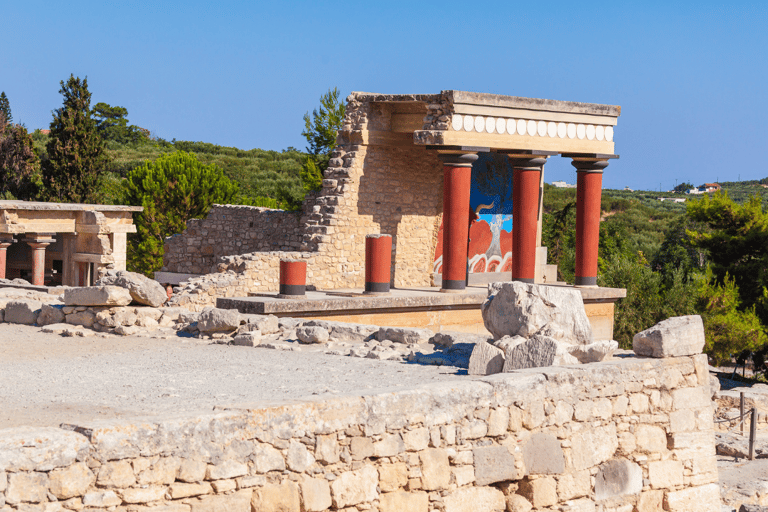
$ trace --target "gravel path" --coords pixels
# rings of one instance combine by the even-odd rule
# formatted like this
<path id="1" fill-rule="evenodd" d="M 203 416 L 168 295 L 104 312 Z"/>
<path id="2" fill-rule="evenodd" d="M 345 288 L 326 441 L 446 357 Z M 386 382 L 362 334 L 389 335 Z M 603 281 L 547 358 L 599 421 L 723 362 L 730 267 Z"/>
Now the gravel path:
<path id="1" fill-rule="evenodd" d="M 402 388 L 430 382 L 470 377 L 457 375 L 458 368 L 430 366 L 329 355 L 310 351 L 294 352 L 210 344 L 194 338 L 155 339 L 136 337 L 64 337 L 40 332 L 38 327 L 0 323 L 0 428 L 19 426 L 49 426 L 107 418 L 127 418 L 166 413 L 191 413 L 210 412 L 214 406 L 249 405 L 265 400 L 297 398 L 326 393 L 343 393 L 381 388 Z"/>

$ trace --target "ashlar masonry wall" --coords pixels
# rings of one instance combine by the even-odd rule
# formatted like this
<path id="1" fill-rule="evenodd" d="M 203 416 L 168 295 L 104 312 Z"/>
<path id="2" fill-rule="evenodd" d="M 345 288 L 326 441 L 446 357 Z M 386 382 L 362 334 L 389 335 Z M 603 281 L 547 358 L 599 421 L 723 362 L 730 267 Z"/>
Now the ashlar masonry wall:
<path id="1" fill-rule="evenodd" d="M 708 367 L 705 355 L 669 359 L 626 358 L 583 366 L 538 369 L 428 385 L 409 390 L 361 395 L 322 397 L 265 407 L 236 409 L 194 418 L 173 418 L 131 422 L 100 422 L 63 428 L 0 430 L 0 511 L 87 510 L 202 512 L 225 510 L 235 512 L 405 511 L 414 512 L 500 512 L 507 510 L 591 512 L 720 511 Z"/>

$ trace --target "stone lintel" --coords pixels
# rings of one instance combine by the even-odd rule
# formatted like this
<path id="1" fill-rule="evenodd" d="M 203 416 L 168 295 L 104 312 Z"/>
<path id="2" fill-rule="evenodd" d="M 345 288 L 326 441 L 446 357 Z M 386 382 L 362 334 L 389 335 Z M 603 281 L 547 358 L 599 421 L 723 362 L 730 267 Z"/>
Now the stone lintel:
<path id="1" fill-rule="evenodd" d="M 112 212 L 139 212 L 143 211 L 143 207 L 137 206 L 115 205 L 99 205 L 71 203 L 59 203 L 39 202 L 12 200 L 0 200 L 0 210 L 17 210 L 21 211 L 25 210 L 42 211 L 89 211 Z"/>
<path id="2" fill-rule="evenodd" d="M 532 98 L 462 91 L 450 90 L 442 93 L 451 99 L 454 105 L 461 104 L 498 107 L 515 108 L 540 111 L 595 115 L 611 117 L 618 117 L 621 113 L 621 107 L 612 105 Z"/>

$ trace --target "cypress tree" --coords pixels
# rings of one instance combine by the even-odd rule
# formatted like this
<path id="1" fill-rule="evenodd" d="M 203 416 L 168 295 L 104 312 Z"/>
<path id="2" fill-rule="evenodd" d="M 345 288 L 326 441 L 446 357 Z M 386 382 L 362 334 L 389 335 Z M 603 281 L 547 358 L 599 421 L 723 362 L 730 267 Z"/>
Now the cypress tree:
<path id="1" fill-rule="evenodd" d="M 20 125 L 5 124 L 2 122 L 4 113 L 0 112 L 0 198 L 7 199 L 11 197 L 23 200 L 30 200 L 35 196 L 40 178 L 39 174 L 40 166 L 39 160 L 34 150 L 32 138 L 24 127 Z"/>
<path id="2" fill-rule="evenodd" d="M 0 93 L 0 111 L 3 115 L 4 119 L 5 124 L 11 124 L 13 120 L 11 111 L 8 99 L 4 91 Z"/>
<path id="3" fill-rule="evenodd" d="M 96 130 L 96 124 L 91 115 L 90 104 L 91 95 L 87 87 L 87 78 L 82 80 L 71 75 L 67 82 L 61 81 L 60 93 L 64 96 L 64 106 L 54 111 L 50 127 L 51 131 L 47 148 L 49 159 L 43 167 L 43 180 L 48 199 L 63 202 L 97 203 L 100 197 L 98 184 L 101 172 L 107 167 L 109 160 L 104 142 Z"/>

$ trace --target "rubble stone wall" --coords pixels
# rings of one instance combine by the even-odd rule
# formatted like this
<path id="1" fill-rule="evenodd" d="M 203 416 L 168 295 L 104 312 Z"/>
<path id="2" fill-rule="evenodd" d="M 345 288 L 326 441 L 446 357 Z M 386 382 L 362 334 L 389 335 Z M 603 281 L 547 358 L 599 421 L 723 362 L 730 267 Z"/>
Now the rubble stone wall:
<path id="1" fill-rule="evenodd" d="M 626 358 L 574 368 L 544 368 L 368 395 L 324 396 L 261 408 L 240 408 L 193 418 L 148 419 L 140 422 L 96 422 L 68 428 L 19 428 L 0 431 L 0 510 L 150 510 L 170 512 L 233 511 L 319 512 L 325 510 L 397 512 L 501 512 L 507 510 L 622 512 L 661 510 L 672 512 L 721 510 L 706 355 L 664 359 Z"/>

